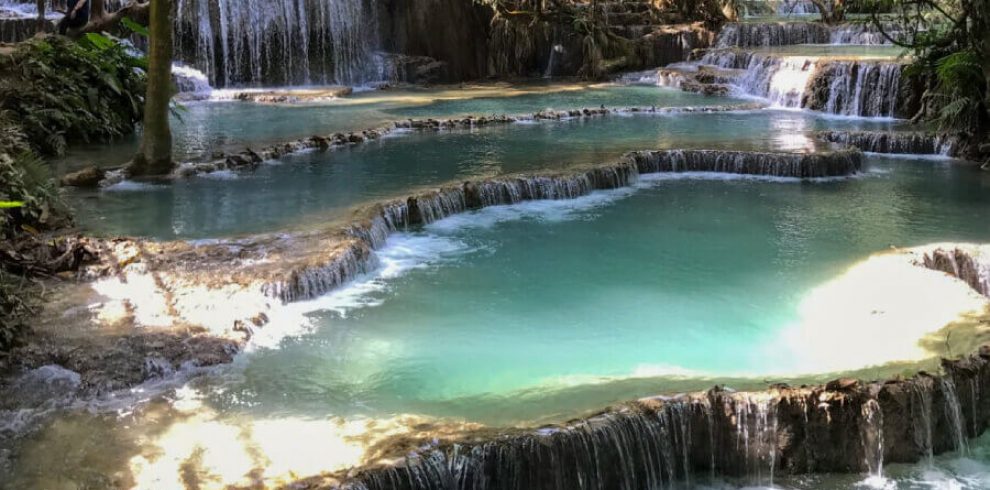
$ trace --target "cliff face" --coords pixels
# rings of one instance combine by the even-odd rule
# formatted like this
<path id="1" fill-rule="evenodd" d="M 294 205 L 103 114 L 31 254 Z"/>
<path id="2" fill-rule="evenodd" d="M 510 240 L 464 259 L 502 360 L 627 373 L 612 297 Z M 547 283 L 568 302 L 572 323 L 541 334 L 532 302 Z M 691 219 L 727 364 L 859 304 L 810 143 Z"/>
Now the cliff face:
<path id="1" fill-rule="evenodd" d="M 492 13 L 491 9 L 467 0 L 376 0 L 383 51 L 416 57 L 429 57 L 444 63 L 445 81 L 476 79 L 486 77 L 488 52 L 487 39 Z"/>

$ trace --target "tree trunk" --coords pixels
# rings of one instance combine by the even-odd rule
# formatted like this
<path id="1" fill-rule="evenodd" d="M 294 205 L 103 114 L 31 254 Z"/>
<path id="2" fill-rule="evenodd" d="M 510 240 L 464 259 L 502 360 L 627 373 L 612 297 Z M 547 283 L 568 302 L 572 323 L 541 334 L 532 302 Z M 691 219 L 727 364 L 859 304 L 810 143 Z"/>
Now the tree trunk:
<path id="1" fill-rule="evenodd" d="M 36 4 L 38 13 L 36 24 L 36 33 L 41 34 L 47 31 L 46 26 L 47 21 L 45 18 L 46 0 L 36 0 Z"/>
<path id="2" fill-rule="evenodd" d="M 172 138 L 169 123 L 169 105 L 172 94 L 171 68 L 173 43 L 172 39 L 171 0 L 152 0 L 150 8 L 150 43 L 148 57 L 149 64 L 142 141 L 140 149 L 129 168 L 130 175 L 163 175 L 169 173 L 174 167 L 172 156 Z"/>

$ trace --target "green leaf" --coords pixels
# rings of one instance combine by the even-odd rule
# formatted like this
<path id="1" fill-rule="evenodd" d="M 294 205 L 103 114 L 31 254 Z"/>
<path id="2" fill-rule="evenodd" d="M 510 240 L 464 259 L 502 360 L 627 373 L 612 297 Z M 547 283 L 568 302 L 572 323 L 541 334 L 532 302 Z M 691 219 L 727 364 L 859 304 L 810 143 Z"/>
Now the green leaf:
<path id="1" fill-rule="evenodd" d="M 102 50 L 108 49 L 112 47 L 114 43 L 111 39 L 106 36 L 102 34 L 94 33 L 88 33 L 84 35 L 85 41 L 89 43 L 93 47 Z"/>
<path id="2" fill-rule="evenodd" d="M 20 201 L 0 201 L 0 209 L 6 209 L 19 208 L 24 206 L 24 202 Z"/>
<path id="3" fill-rule="evenodd" d="M 120 23 L 133 32 L 139 35 L 146 37 L 150 37 L 150 33 L 147 27 L 140 24 L 135 21 L 129 17 L 123 17 Z"/>

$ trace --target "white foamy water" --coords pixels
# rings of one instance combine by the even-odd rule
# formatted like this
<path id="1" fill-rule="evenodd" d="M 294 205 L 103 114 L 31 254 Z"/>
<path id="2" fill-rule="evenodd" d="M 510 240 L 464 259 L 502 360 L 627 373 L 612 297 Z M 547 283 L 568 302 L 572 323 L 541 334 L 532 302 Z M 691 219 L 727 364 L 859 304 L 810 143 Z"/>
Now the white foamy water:
<path id="1" fill-rule="evenodd" d="M 381 305 L 384 300 L 383 295 L 388 289 L 390 282 L 413 270 L 422 269 L 450 261 L 471 250 L 469 246 L 456 239 L 427 235 L 397 233 L 391 235 L 383 248 L 375 252 L 375 269 L 343 287 L 315 299 L 276 307 L 271 313 L 269 324 L 256 332 L 248 346 L 247 352 L 259 348 L 276 348 L 286 337 L 303 335 L 311 331 L 315 326 L 309 314 L 320 311 L 332 312 L 344 318 L 353 310 Z"/>

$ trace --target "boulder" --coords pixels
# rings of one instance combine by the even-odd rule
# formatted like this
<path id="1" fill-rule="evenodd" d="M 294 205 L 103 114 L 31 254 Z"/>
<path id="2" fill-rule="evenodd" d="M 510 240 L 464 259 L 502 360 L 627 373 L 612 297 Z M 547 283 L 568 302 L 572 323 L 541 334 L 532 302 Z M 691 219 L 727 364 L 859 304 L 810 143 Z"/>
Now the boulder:
<path id="1" fill-rule="evenodd" d="M 61 178 L 61 186 L 74 187 L 93 188 L 98 187 L 100 182 L 105 178 L 106 171 L 95 166 L 89 166 L 78 171 L 67 174 Z"/>

